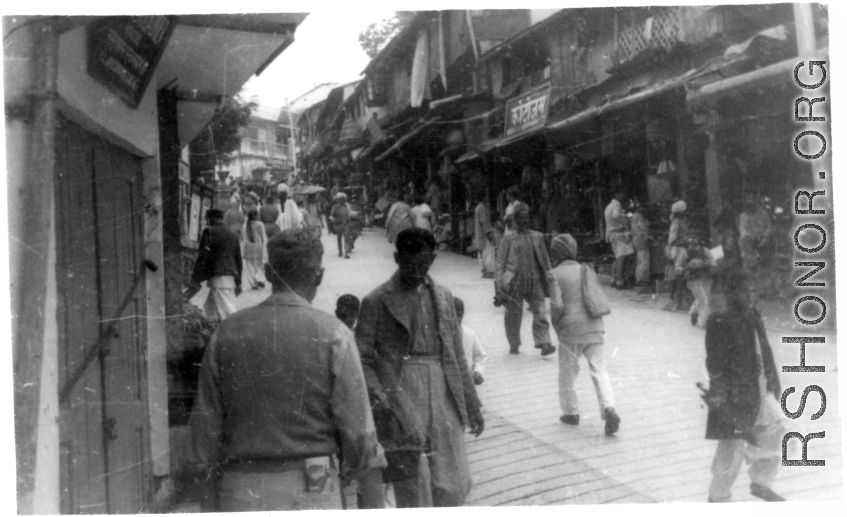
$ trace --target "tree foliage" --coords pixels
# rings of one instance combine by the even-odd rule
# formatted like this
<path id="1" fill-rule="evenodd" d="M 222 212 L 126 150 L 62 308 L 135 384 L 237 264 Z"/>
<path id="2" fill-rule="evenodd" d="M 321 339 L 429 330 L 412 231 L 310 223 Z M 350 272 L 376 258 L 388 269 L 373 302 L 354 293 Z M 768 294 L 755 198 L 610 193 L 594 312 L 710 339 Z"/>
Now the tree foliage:
<path id="1" fill-rule="evenodd" d="M 189 143 L 190 161 L 192 177 L 197 177 L 201 171 L 216 170 L 219 165 L 228 165 L 232 159 L 230 154 L 240 149 L 241 141 L 241 129 L 247 126 L 252 112 L 257 106 L 256 102 L 242 100 L 240 93 L 226 98 L 207 126 Z"/>
<path id="2" fill-rule="evenodd" d="M 415 16 L 415 11 L 396 11 L 394 16 L 368 25 L 358 36 L 359 43 L 370 59 L 374 59 L 384 44 L 408 25 Z"/>

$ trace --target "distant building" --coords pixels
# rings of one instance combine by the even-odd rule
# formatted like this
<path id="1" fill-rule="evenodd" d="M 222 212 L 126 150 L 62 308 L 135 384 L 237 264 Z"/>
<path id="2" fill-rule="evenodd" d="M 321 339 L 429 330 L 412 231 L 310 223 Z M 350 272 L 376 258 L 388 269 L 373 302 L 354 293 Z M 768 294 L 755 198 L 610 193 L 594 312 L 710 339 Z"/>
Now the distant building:
<path id="1" fill-rule="evenodd" d="M 289 113 L 283 109 L 260 105 L 252 112 L 248 126 L 242 129 L 241 149 L 232 155 L 232 161 L 229 166 L 230 174 L 235 180 L 249 178 L 257 181 L 282 180 L 294 171 L 294 153 L 291 147 Z"/>
<path id="2" fill-rule="evenodd" d="M 341 85 L 343 83 L 323 83 L 314 87 L 310 90 L 304 93 L 295 99 L 290 104 L 290 110 L 297 113 L 301 113 L 315 104 L 316 104 L 325 100 L 331 90 Z"/>

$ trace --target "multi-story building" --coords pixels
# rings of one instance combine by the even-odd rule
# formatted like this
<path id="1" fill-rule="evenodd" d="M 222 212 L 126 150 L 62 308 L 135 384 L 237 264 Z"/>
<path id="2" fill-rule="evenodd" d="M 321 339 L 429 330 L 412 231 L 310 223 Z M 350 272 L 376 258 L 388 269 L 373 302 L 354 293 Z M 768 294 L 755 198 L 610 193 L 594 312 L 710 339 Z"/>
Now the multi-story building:
<path id="1" fill-rule="evenodd" d="M 359 88 L 361 81 L 355 81 L 333 87 L 326 92 L 326 97 L 321 100 L 322 90 L 313 90 L 300 98 L 308 97 L 314 102 L 298 114 L 299 145 L 301 149 L 303 173 L 313 180 L 329 181 L 331 176 L 349 163 L 349 156 L 345 159 L 342 155 L 349 150 L 349 126 L 346 134 L 342 131 L 346 118 L 344 114 L 346 106 L 351 106 L 350 102 Z"/>
<path id="2" fill-rule="evenodd" d="M 232 161 L 229 166 L 230 175 L 236 180 L 268 181 L 272 179 L 279 181 L 285 178 L 294 171 L 295 155 L 291 145 L 289 112 L 283 109 L 259 105 L 252 111 L 248 125 L 241 130 L 242 137 L 240 149 L 231 156 Z"/>
<path id="3" fill-rule="evenodd" d="M 418 188 L 437 176 L 447 188 L 450 210 L 454 215 L 455 250 L 465 250 L 468 225 L 464 223 L 473 192 L 487 192 L 490 205 L 502 213 L 505 203 L 503 193 L 509 185 L 520 185 L 533 211 L 535 227 L 548 233 L 572 232 L 588 254 L 605 254 L 603 211 L 614 189 L 623 188 L 631 199 L 639 200 L 649 213 L 656 243 L 654 270 L 658 275 L 663 267 L 662 243 L 670 204 L 677 199 L 687 200 L 697 232 L 716 242 L 721 225 L 732 224 L 755 200 L 767 205 L 777 234 L 788 230 L 792 192 L 812 179 L 794 167 L 791 132 L 796 128 L 783 115 L 797 93 L 792 71 L 800 60 L 825 59 L 828 53 L 828 20 L 826 10 L 817 5 L 767 4 L 704 7 L 596 8 L 549 10 L 421 11 L 368 65 L 359 95 L 378 118 L 378 132 L 364 132 L 368 147 L 355 158 L 357 165 L 404 189 L 410 181 Z M 778 259 L 779 268 L 790 267 L 790 237 L 766 252 Z M 802 47 L 816 56 L 797 55 Z"/>

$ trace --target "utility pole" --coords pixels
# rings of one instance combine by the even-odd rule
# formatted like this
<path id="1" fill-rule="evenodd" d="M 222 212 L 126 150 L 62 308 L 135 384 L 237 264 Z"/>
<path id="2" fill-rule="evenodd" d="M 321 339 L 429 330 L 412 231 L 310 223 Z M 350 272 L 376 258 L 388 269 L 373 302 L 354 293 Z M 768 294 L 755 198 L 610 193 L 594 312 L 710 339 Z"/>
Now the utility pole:
<path id="1" fill-rule="evenodd" d="M 289 155 L 294 171 L 294 176 L 299 176 L 298 167 L 295 150 L 295 138 L 293 118 L 288 97 L 285 97 L 285 109 L 287 113 L 289 134 Z"/>

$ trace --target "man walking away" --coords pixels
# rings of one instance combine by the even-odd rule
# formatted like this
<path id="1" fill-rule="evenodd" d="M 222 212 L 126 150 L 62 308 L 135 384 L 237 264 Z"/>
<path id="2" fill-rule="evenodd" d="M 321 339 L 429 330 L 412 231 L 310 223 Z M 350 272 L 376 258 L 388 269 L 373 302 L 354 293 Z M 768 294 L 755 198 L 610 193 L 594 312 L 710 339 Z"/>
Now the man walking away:
<path id="1" fill-rule="evenodd" d="M 476 251 L 481 268 L 483 278 L 494 278 L 496 261 L 496 250 L 494 246 L 494 238 L 490 215 L 488 210 L 484 203 L 485 199 L 484 191 L 477 194 L 478 202 L 474 212 L 474 234 L 473 247 Z"/>
<path id="2" fill-rule="evenodd" d="M 202 254 L 204 249 L 208 249 L 208 273 L 212 276 L 208 280 L 209 293 L 204 305 L 204 311 L 207 317 L 212 317 L 216 314 L 223 320 L 236 311 L 235 299 L 241 292 L 241 280 L 243 267 L 240 242 L 237 236 L 226 228 L 223 220 L 224 214 L 220 209 L 209 209 L 206 213 L 208 227 L 202 233 L 199 245 Z M 202 259 L 198 254 L 198 260 Z"/>
<path id="3" fill-rule="evenodd" d="M 386 217 L 387 238 L 389 243 L 393 243 L 401 231 L 414 227 L 412 211 L 409 205 L 410 199 L 407 194 L 403 199 L 395 202 L 390 208 Z"/>
<path id="4" fill-rule="evenodd" d="M 625 196 L 622 190 L 617 190 L 612 200 L 606 208 L 604 213 L 606 228 L 606 240 L 611 244 L 615 259 L 613 268 L 614 278 L 612 287 L 618 289 L 628 289 L 632 287 L 631 276 L 632 262 L 635 257 L 635 253 L 628 230 L 626 216 L 623 211 L 622 204 Z"/>
<path id="5" fill-rule="evenodd" d="M 781 459 L 780 443 L 785 432 L 779 401 L 781 389 L 772 350 L 768 342 L 761 316 L 755 308 L 755 283 L 753 275 L 745 270 L 732 270 L 727 273 L 722 283 L 726 298 L 726 309 L 712 314 L 706 325 L 706 365 L 710 380 L 710 388 L 706 397 L 709 408 L 705 438 L 719 441 L 711 468 L 712 480 L 709 490 L 708 502 L 723 502 L 731 500 L 731 490 L 744 462 L 749 464 L 750 490 L 752 495 L 769 502 L 785 500 L 770 488 L 777 474 Z"/>
<path id="6" fill-rule="evenodd" d="M 466 426 L 478 437 L 484 430 L 484 422 L 479 401 L 462 346 L 462 332 L 455 312 L 452 294 L 426 274 L 435 258 L 435 242 L 431 233 L 418 227 L 402 231 L 397 237 L 395 259 L 399 269 L 388 281 L 375 289 L 362 302 L 356 334 L 380 440 L 386 451 L 389 466 L 385 471 L 385 482 L 393 482 L 398 508 L 418 507 L 430 504 L 437 507 L 463 505 L 472 485 L 463 434 Z M 426 477 L 419 474 L 430 470 L 430 483 L 427 489 Z"/>
<path id="7" fill-rule="evenodd" d="M 273 294 L 261 304 L 243 311 L 220 324 L 205 352 L 190 424 L 195 465 L 207 481 L 208 497 L 202 499 L 205 511 L 269 511 L 342 508 L 340 482 L 352 480 L 386 464 L 377 441 L 360 360 L 352 333 L 335 317 L 310 307 L 322 278 L 322 245 L 308 230 L 284 230 L 268 243 L 269 262 L 265 272 L 273 287 Z M 219 464 L 221 473 L 219 480 L 210 475 Z"/>
<path id="8" fill-rule="evenodd" d="M 266 246 L 268 238 L 265 232 L 265 226 L 259 221 L 258 213 L 255 209 L 250 211 L 243 230 L 243 258 L 245 274 L 247 282 L 251 289 L 262 289 L 265 287 L 264 283 L 258 280 L 263 264 L 266 259 Z"/>
<path id="9" fill-rule="evenodd" d="M 607 436 L 614 434 L 619 428 L 620 419 L 613 407 L 614 401 L 611 383 L 606 368 L 604 357 L 603 317 L 592 318 L 585 307 L 583 280 L 599 285 L 595 272 L 576 261 L 578 247 L 575 239 L 568 233 L 553 238 L 551 251 L 554 267 L 552 274 L 555 283 L 551 291 L 551 318 L 559 340 L 559 398 L 563 414 L 560 418 L 561 422 L 575 426 L 579 424 L 579 412 L 577 396 L 574 386 L 579 370 L 580 356 L 585 356 L 598 399 L 601 419 L 605 421 L 605 432 Z"/>
<path id="10" fill-rule="evenodd" d="M 234 194 L 230 202 L 230 207 L 224 215 L 224 225 L 240 239 L 243 227 L 246 221 L 245 214 L 241 212 L 240 203 L 240 197 L 236 200 Z"/>
<path id="11" fill-rule="evenodd" d="M 557 349 L 550 343 L 549 324 L 543 312 L 545 295 L 548 295 L 552 280 L 550 276 L 551 265 L 543 235 L 539 232 L 529 230 L 529 207 L 523 203 L 519 203 L 515 206 L 514 217 L 514 231 L 505 234 L 498 250 L 495 282 L 498 298 L 506 300 L 505 329 L 510 348 L 510 354 L 519 354 L 519 348 L 521 344 L 520 331 L 523 315 L 523 305 L 524 299 L 528 303 L 533 315 L 533 339 L 542 356 L 553 354 Z"/>
<path id="12" fill-rule="evenodd" d="M 270 195 L 265 198 L 265 204 L 260 207 L 259 212 L 259 218 L 265 228 L 265 232 L 268 239 L 272 238 L 280 231 L 280 227 L 276 223 L 281 214 L 280 210 L 274 203 L 275 197 Z"/>
<path id="13" fill-rule="evenodd" d="M 333 230 L 337 237 L 338 253 L 339 258 L 343 255 L 345 259 L 349 259 L 350 248 L 351 244 L 350 227 L 350 214 L 348 206 L 346 202 L 346 194 L 339 192 L 334 199 L 336 203 L 333 207 L 329 219 Z M 342 250 L 342 240 L 343 242 L 343 253 Z"/>

